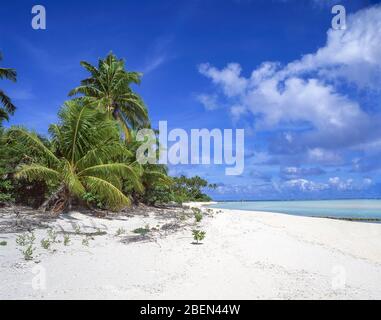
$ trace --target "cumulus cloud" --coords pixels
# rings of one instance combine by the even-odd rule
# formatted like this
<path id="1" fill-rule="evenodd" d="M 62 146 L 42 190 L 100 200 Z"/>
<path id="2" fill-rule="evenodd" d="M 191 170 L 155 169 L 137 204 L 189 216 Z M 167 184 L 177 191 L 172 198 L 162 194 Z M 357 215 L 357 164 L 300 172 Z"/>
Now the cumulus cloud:
<path id="1" fill-rule="evenodd" d="M 305 179 L 294 179 L 292 180 L 287 181 L 282 185 L 282 189 L 292 189 L 303 192 L 320 191 L 324 190 L 328 188 L 328 185 L 324 183 L 319 183 Z"/>
<path id="2" fill-rule="evenodd" d="M 326 171 L 318 167 L 303 168 L 301 167 L 282 167 L 280 171 L 280 177 L 287 180 L 295 179 L 303 177 L 312 176 L 318 176 L 322 175 L 326 173 Z"/>
<path id="3" fill-rule="evenodd" d="M 237 63 L 229 63 L 224 69 L 220 70 L 206 63 L 200 65 L 198 69 L 200 73 L 209 78 L 216 84 L 220 85 L 223 89 L 225 95 L 229 97 L 233 97 L 239 95 L 244 92 L 248 84 L 248 80 L 240 76 L 241 71 L 241 66 Z"/>
<path id="4" fill-rule="evenodd" d="M 207 110 L 214 110 L 218 108 L 218 105 L 217 100 L 218 96 L 215 94 L 207 95 L 209 94 L 198 94 L 196 98 L 205 108 Z"/>
<path id="5" fill-rule="evenodd" d="M 360 147 L 380 137 L 381 131 L 378 124 L 381 118 L 379 114 L 371 114 L 357 101 L 342 91 L 343 84 L 354 86 L 359 91 L 371 88 L 375 91 L 381 91 L 381 6 L 373 6 L 348 16 L 346 30 L 328 30 L 326 44 L 315 52 L 304 56 L 283 66 L 278 62 L 264 62 L 247 77 L 243 77 L 241 66 L 237 63 L 229 63 L 225 68 L 219 69 L 207 63 L 199 66 L 199 72 L 210 79 L 217 88 L 216 94 L 222 95 L 230 104 L 230 110 L 235 119 L 242 117 L 249 113 L 254 116 L 256 129 L 269 131 L 291 125 L 292 130 L 288 130 L 287 134 L 276 136 L 270 144 L 270 152 L 277 153 L 303 154 L 304 159 L 312 162 L 338 164 L 342 158 L 338 150 Z"/>
<path id="6" fill-rule="evenodd" d="M 281 182 L 273 182 L 258 184 L 241 185 L 235 184 L 220 184 L 215 191 L 216 194 L 227 195 L 231 196 L 236 195 L 239 197 L 260 198 L 270 199 L 273 198 L 283 198 L 288 199 L 294 196 L 318 198 L 322 196 L 331 196 L 345 193 L 354 194 L 369 190 L 369 189 L 375 185 L 371 178 L 355 179 L 342 179 L 338 177 L 332 177 L 324 181 L 318 182 L 303 178 L 293 179 Z"/>
<path id="7" fill-rule="evenodd" d="M 329 186 L 338 190 L 345 190 L 343 191 L 350 190 L 362 190 L 367 188 L 372 185 L 373 181 L 369 178 L 365 178 L 360 181 L 355 181 L 352 179 L 346 179 L 344 180 L 339 177 L 333 177 L 328 180 Z"/>

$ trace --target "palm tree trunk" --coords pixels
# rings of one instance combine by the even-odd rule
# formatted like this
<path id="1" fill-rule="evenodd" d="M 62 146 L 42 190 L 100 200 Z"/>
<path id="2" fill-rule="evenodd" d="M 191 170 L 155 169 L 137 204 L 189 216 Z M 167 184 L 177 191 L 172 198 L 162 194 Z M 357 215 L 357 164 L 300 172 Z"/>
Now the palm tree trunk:
<path id="1" fill-rule="evenodd" d="M 49 211 L 53 213 L 54 215 L 58 215 L 64 211 L 70 206 L 71 208 L 71 200 L 70 193 L 65 185 L 61 185 L 57 190 L 57 191 L 50 196 L 40 207 L 39 209 L 44 211 L 45 212 Z"/>

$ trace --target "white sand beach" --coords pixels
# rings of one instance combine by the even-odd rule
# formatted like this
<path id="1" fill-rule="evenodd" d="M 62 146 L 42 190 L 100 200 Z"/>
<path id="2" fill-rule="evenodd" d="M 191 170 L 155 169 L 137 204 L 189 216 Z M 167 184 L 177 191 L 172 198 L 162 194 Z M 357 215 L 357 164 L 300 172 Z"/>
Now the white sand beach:
<path id="1" fill-rule="evenodd" d="M 213 214 L 205 217 L 199 224 L 199 228 L 206 231 L 206 237 L 201 245 L 192 244 L 193 219 L 177 231 L 169 231 L 172 222 L 179 221 L 177 217 L 162 219 L 156 215 L 125 217 L 110 219 L 93 218 L 79 213 L 63 216 L 52 224 L 55 230 L 60 230 L 59 225 L 66 231 L 73 230 L 72 221 L 81 226 L 81 230 L 104 231 L 108 234 L 93 237 L 87 246 L 82 244 L 83 236 L 72 234 L 69 245 L 65 246 L 62 242 L 53 244 L 50 250 L 41 249 L 40 241 L 46 234 L 46 229 L 35 229 L 36 240 L 35 261 L 25 261 L 15 242 L 16 233 L 0 233 L 0 240 L 7 241 L 7 245 L 0 247 L 0 299 L 381 299 L 381 224 L 353 222 L 270 213 L 213 209 Z M 148 224 L 159 232 L 148 241 L 126 241 L 131 235 L 131 230 Z M 116 230 L 124 227 L 126 234 L 116 236 Z M 62 241 L 62 235 L 58 233 L 58 239 Z"/>

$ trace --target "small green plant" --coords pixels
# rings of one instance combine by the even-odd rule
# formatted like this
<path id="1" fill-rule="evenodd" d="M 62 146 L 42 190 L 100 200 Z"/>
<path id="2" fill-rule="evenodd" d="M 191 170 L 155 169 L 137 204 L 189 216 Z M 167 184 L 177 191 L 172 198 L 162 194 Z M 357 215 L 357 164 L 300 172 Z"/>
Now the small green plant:
<path id="1" fill-rule="evenodd" d="M 201 213 L 201 210 L 198 208 L 193 208 L 190 210 L 192 210 L 194 214 L 199 213 Z"/>
<path id="2" fill-rule="evenodd" d="M 195 208 L 193 209 L 194 215 L 196 222 L 200 222 L 201 221 L 203 217 L 202 213 L 200 209 Z M 195 210 L 196 209 L 198 210 Z"/>
<path id="3" fill-rule="evenodd" d="M 127 231 L 123 228 L 118 228 L 116 232 L 116 236 L 119 236 L 125 233 Z"/>
<path id="4" fill-rule="evenodd" d="M 89 246 L 89 238 L 87 237 L 82 240 L 82 245 L 87 246 Z"/>
<path id="5" fill-rule="evenodd" d="M 76 234 L 79 234 L 81 230 L 80 225 L 76 224 L 74 227 L 74 230 Z"/>
<path id="6" fill-rule="evenodd" d="M 21 251 L 23 255 L 25 260 L 32 260 L 33 258 L 33 253 L 34 249 L 33 245 L 36 238 L 33 232 L 31 232 L 27 234 L 22 234 L 16 237 L 16 244 L 20 246 L 20 251 Z"/>
<path id="7" fill-rule="evenodd" d="M 0 244 L 0 246 L 6 246 L 7 245 L 7 241 L 1 241 Z"/>
<path id="8" fill-rule="evenodd" d="M 202 241 L 205 237 L 206 233 L 205 231 L 197 230 L 192 230 L 193 237 L 197 244 L 199 244 L 199 241 Z"/>
<path id="9" fill-rule="evenodd" d="M 48 236 L 52 243 L 56 243 L 57 242 L 56 238 L 57 240 L 57 232 L 52 229 L 50 229 L 47 231 L 48 235 Z"/>
<path id="10" fill-rule="evenodd" d="M 69 235 L 64 235 L 64 241 L 63 242 L 65 246 L 68 246 L 70 242 L 70 238 Z"/>
<path id="11" fill-rule="evenodd" d="M 30 244 L 25 248 L 27 249 L 22 250 L 23 255 L 25 260 L 33 260 L 33 253 L 34 249 L 32 244 Z"/>
<path id="12" fill-rule="evenodd" d="M 134 233 L 139 234 L 144 236 L 145 235 L 148 233 L 149 233 L 150 229 L 149 225 L 147 225 L 143 228 L 141 227 L 134 230 L 133 231 Z"/>
<path id="13" fill-rule="evenodd" d="M 17 236 L 16 239 L 16 244 L 20 246 L 25 246 L 27 243 L 27 234 L 21 234 Z"/>
<path id="14" fill-rule="evenodd" d="M 36 238 L 33 232 L 29 232 L 31 233 L 22 234 L 18 236 L 17 236 L 16 240 L 16 244 L 18 244 L 20 246 L 25 246 L 29 244 L 33 244 Z"/>
<path id="15" fill-rule="evenodd" d="M 51 243 L 50 239 L 42 239 L 41 241 L 41 245 L 44 249 L 48 250 L 50 248 L 51 244 Z"/>

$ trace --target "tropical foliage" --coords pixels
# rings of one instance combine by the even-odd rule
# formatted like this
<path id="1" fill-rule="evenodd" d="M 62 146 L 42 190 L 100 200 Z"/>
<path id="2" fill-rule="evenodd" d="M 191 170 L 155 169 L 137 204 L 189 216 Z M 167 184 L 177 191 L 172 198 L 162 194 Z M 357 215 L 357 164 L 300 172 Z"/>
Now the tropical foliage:
<path id="1" fill-rule="evenodd" d="M 58 213 L 71 208 L 73 204 L 93 206 L 114 210 L 118 210 L 133 203 L 142 202 L 151 205 L 164 204 L 175 201 L 180 203 L 186 201 L 205 201 L 211 199 L 203 193 L 205 189 L 215 187 L 199 177 L 188 178 L 184 176 L 173 178 L 168 175 L 166 166 L 151 164 L 140 165 L 136 159 L 136 151 L 143 142 L 136 140 L 136 133 L 139 128 L 150 126 L 147 109 L 143 101 L 131 88 L 131 84 L 139 84 L 141 77 L 139 73 L 126 71 L 124 61 L 118 59 L 111 53 L 104 59 L 99 60 L 97 68 L 86 62 L 80 62 L 91 74 L 89 78 L 82 81 L 80 86 L 70 92 L 70 96 L 81 95 L 66 102 L 59 111 L 59 123 L 50 125 L 49 132 L 50 138 L 43 137 L 23 127 L 2 128 L 0 120 L 0 203 L 11 202 L 22 203 Z M 8 97 L 1 91 L 0 119 L 6 119 L 16 110 Z M 0 77 L 15 80 L 16 74 L 13 69 L 0 69 Z"/>
<path id="2" fill-rule="evenodd" d="M 200 202 L 205 201 L 209 201 L 212 199 L 204 193 L 205 189 L 214 189 L 218 186 L 215 184 L 210 184 L 204 179 L 198 176 L 191 177 L 190 179 L 183 175 L 182 176 L 173 178 L 174 182 L 172 188 L 174 195 L 175 201 L 179 202 L 192 201 L 198 201 Z"/>
<path id="3" fill-rule="evenodd" d="M 14 111 L 15 113 L 16 108 L 9 97 L 8 97 L 4 91 L 0 89 L 0 124 L 3 120 L 7 120 L 9 119 L 9 115 L 13 115 Z M 17 75 L 15 70 L 14 69 L 6 68 L 0 68 L 0 79 L 7 79 L 15 82 L 16 81 L 16 77 Z M 2 60 L 2 55 L 0 51 L 0 63 Z"/>
<path id="4" fill-rule="evenodd" d="M 75 96 L 80 94 L 82 99 L 89 101 L 94 106 L 106 111 L 116 119 L 118 120 L 128 141 L 130 138 L 130 130 L 149 126 L 148 111 L 141 97 L 131 89 L 131 84 L 140 84 L 141 80 L 141 74 L 137 72 L 130 72 L 125 70 L 125 62 L 111 53 L 104 59 L 100 59 L 98 63 L 98 68 L 82 60 L 81 65 L 90 73 L 90 77 L 81 81 L 81 85 L 70 91 L 69 96 Z"/>
<path id="5" fill-rule="evenodd" d="M 50 148 L 43 143 L 36 134 L 21 128 L 11 128 L 8 135 L 45 159 L 42 161 L 32 157 L 30 163 L 20 165 L 16 173 L 16 177 L 31 180 L 42 180 L 57 186 L 56 192 L 49 198 L 46 207 L 58 212 L 70 207 L 73 197 L 80 199 L 87 192 L 97 195 L 110 209 L 118 209 L 130 204 L 130 199 L 122 191 L 122 179 L 129 179 L 137 190 L 142 191 L 138 173 L 133 164 L 127 164 L 126 161 L 131 154 L 120 140 L 120 133 L 114 121 L 108 119 L 107 115 L 78 100 L 74 100 L 66 103 L 59 113 L 60 123 L 49 127 L 52 138 Z"/>

